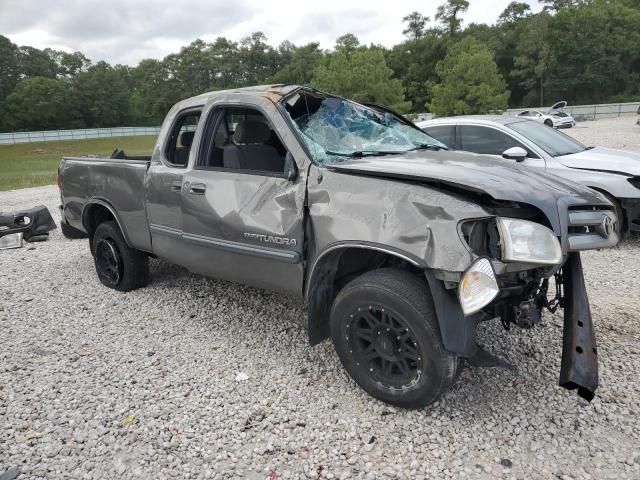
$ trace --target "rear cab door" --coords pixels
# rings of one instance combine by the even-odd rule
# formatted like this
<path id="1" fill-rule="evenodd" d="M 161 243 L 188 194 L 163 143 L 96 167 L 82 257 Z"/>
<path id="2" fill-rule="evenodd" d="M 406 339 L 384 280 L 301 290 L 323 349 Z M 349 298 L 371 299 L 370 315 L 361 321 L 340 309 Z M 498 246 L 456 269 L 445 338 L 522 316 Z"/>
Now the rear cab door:
<path id="1" fill-rule="evenodd" d="M 167 116 L 159 134 L 160 140 L 156 146 L 146 179 L 146 203 L 147 215 L 154 254 L 172 263 L 182 264 L 182 252 L 183 248 L 182 237 L 183 220 L 182 209 L 182 186 L 195 133 L 204 105 L 183 105 L 180 109 L 172 110 Z"/>
<path id="2" fill-rule="evenodd" d="M 205 275 L 301 296 L 304 270 L 304 237 L 307 158 L 278 107 L 270 97 L 257 94 L 231 93 L 214 97 L 207 106 L 195 140 L 198 146 L 193 149 L 188 168 L 184 173 L 182 187 L 182 239 L 184 243 L 180 263 L 192 271 Z M 285 159 L 288 153 L 297 163 L 297 177 L 289 180 L 285 172 Z"/>

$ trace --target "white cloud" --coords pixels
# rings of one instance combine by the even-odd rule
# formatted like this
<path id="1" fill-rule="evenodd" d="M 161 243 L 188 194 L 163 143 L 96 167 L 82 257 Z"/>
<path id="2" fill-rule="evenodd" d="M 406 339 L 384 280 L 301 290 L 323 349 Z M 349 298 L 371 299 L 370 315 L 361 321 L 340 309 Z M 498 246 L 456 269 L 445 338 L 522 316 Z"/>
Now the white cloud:
<path id="1" fill-rule="evenodd" d="M 419 11 L 434 20 L 437 5 L 445 1 L 426 2 L 417 0 L 381 1 L 353 1 L 327 0 L 311 3 L 289 0 L 262 2 L 258 0 L 191 0 L 185 3 L 165 0 L 87 0 L 83 1 L 65 0 L 5 0 L 0 3 L 0 31 L 16 44 L 72 51 L 80 50 L 95 62 L 99 60 L 134 65 L 143 58 L 161 58 L 198 38 L 210 41 L 221 35 L 237 41 L 254 31 L 263 31 L 274 46 L 286 39 L 298 44 L 316 41 L 324 48 L 331 48 L 336 38 L 344 33 L 354 33 L 364 44 L 373 43 L 391 46 L 403 40 L 402 17 L 413 11 Z M 463 17 L 465 22 L 493 23 L 511 0 L 472 0 L 469 10 Z M 538 2 L 531 1 L 532 9 L 539 10 Z"/>

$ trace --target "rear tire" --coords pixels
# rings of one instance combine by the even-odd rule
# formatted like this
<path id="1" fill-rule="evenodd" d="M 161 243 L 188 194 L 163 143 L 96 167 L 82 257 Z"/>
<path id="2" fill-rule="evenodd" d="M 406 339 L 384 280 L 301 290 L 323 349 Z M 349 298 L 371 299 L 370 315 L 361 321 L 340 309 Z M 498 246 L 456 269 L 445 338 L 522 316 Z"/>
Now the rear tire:
<path id="1" fill-rule="evenodd" d="M 78 239 L 87 238 L 88 235 L 84 232 L 68 225 L 63 218 L 60 223 L 62 233 L 65 238 L 70 239 Z"/>
<path id="2" fill-rule="evenodd" d="M 102 284 L 110 288 L 121 291 L 130 291 L 147 285 L 149 281 L 149 273 L 148 256 L 144 253 L 128 246 L 116 222 L 112 221 L 107 221 L 98 226 L 92 238 L 92 250 L 96 272 Z"/>
<path id="3" fill-rule="evenodd" d="M 379 269 L 364 274 L 350 282 L 339 292 L 332 307 L 330 321 L 331 333 L 336 350 L 343 366 L 360 387 L 374 397 L 384 402 L 404 408 L 421 408 L 435 401 L 454 383 L 458 373 L 458 357 L 444 349 L 432 298 L 426 281 L 408 272 L 395 269 Z"/>
<path id="4" fill-rule="evenodd" d="M 553 128 L 554 127 L 553 122 L 552 120 L 548 119 L 547 118 L 544 122 L 544 124 L 548 126 Z"/>

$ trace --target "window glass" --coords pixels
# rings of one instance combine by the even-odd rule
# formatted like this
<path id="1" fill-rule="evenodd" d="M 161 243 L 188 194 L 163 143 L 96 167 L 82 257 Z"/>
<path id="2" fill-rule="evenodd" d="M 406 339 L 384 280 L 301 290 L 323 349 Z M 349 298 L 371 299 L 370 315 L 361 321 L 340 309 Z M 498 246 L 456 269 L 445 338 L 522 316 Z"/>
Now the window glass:
<path id="1" fill-rule="evenodd" d="M 501 155 L 506 150 L 513 147 L 517 147 L 526 148 L 519 142 L 508 135 L 495 129 L 487 127 L 470 125 L 465 125 L 460 127 L 461 131 L 461 150 L 482 154 L 497 155 Z"/>
<path id="2" fill-rule="evenodd" d="M 179 116 L 175 123 L 168 141 L 165 153 L 167 161 L 173 166 L 183 168 L 187 166 L 189 154 L 197 126 L 199 122 L 201 111 L 192 111 Z"/>
<path id="3" fill-rule="evenodd" d="M 212 127 L 216 129 L 211 136 L 209 151 L 204 160 L 199 162 L 199 167 L 210 168 L 220 168 L 270 173 L 284 173 L 286 149 L 262 113 L 252 109 L 229 108 L 216 112 L 221 115 L 219 121 Z"/>
<path id="4" fill-rule="evenodd" d="M 454 144 L 454 127 L 447 125 L 438 125 L 436 126 L 430 126 L 423 128 L 424 131 L 450 148 L 453 148 Z"/>
<path id="5" fill-rule="evenodd" d="M 342 160 L 346 157 L 353 157 L 391 155 L 424 148 L 442 149 L 446 146 L 404 119 L 392 113 L 369 107 L 337 97 L 326 96 L 318 92 L 304 92 L 293 97 L 287 103 L 287 110 L 314 158 L 319 163 L 324 164 Z"/>
<path id="6" fill-rule="evenodd" d="M 581 152 L 585 150 L 585 146 L 571 137 L 562 133 L 557 130 L 533 121 L 521 121 L 508 124 L 507 127 L 516 131 L 554 157 Z"/>

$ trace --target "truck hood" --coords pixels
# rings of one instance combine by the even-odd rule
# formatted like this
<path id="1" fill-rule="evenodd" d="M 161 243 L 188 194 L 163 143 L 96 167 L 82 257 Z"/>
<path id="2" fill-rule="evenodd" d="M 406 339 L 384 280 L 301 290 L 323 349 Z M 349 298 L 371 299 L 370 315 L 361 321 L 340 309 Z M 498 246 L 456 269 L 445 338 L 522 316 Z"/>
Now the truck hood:
<path id="1" fill-rule="evenodd" d="M 569 168 L 607 172 L 624 174 L 629 175 L 640 175 L 640 153 L 599 147 L 595 147 L 578 153 L 555 157 L 558 161 Z"/>
<path id="2" fill-rule="evenodd" d="M 582 204 L 609 205 L 608 201 L 597 192 L 572 182 L 518 165 L 515 161 L 467 153 L 451 151 L 429 151 L 423 150 L 396 155 L 350 159 L 327 166 L 329 168 L 346 173 L 419 181 L 435 185 L 447 185 L 468 191 L 487 194 L 497 200 L 520 202 L 535 206 L 545 213 L 554 227 L 559 227 L 558 200 L 567 196 L 565 204 Z"/>

